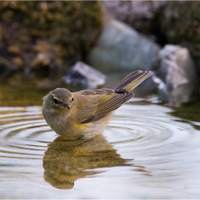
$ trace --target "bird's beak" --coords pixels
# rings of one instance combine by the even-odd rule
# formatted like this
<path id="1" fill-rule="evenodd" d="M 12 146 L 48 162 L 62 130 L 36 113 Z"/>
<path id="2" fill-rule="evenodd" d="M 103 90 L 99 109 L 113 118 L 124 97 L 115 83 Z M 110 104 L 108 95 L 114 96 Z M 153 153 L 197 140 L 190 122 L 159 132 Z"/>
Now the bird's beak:
<path id="1" fill-rule="evenodd" d="M 70 105 L 67 103 L 66 103 L 61 104 L 65 107 L 68 107 L 66 108 L 70 109 Z"/>

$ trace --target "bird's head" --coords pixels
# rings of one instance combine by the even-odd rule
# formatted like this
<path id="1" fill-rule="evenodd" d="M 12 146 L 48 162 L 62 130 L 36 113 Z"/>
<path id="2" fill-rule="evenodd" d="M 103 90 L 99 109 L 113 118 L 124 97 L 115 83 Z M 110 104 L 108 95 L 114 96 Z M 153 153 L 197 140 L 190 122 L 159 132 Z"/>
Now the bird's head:
<path id="1" fill-rule="evenodd" d="M 43 110 L 48 109 L 48 110 L 50 109 L 56 112 L 69 112 L 73 104 L 74 100 L 72 93 L 68 90 L 64 88 L 58 88 L 54 90 L 49 92 L 50 93 L 43 97 Z"/>

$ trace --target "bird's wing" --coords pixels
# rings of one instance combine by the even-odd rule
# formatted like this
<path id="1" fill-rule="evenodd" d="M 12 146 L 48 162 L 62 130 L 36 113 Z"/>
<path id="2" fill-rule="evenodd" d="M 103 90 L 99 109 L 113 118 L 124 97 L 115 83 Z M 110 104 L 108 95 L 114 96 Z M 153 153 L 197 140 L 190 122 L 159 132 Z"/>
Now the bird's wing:
<path id="1" fill-rule="evenodd" d="M 134 96 L 134 93 L 129 92 L 125 91 L 121 91 L 117 93 L 113 91 L 115 90 L 109 89 L 98 89 L 94 90 L 89 90 L 81 91 L 79 95 L 88 96 L 87 101 L 84 106 L 79 113 L 78 120 L 81 124 L 88 123 L 100 119 L 121 106 L 124 103 Z"/>

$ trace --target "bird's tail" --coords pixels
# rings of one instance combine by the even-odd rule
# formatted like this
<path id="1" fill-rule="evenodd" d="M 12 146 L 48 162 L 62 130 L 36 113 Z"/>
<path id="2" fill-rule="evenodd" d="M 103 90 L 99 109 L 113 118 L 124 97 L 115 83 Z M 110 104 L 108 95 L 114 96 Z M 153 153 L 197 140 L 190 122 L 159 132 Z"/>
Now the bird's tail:
<path id="1" fill-rule="evenodd" d="M 151 71 L 145 71 L 137 70 L 139 71 L 135 71 L 131 73 L 122 80 L 114 89 L 114 91 L 119 92 L 125 90 L 129 92 L 132 90 L 146 79 L 153 74 L 152 73 Z"/>

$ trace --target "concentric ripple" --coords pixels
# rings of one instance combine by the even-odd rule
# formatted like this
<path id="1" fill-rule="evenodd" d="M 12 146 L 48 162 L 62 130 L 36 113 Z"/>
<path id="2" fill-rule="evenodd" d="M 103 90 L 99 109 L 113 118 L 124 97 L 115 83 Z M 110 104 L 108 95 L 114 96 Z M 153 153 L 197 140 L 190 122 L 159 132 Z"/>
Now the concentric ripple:
<path id="1" fill-rule="evenodd" d="M 20 180 L 23 181 L 27 180 L 31 175 L 37 177 L 39 172 L 40 171 L 38 167 L 43 157 L 45 151 L 47 147 L 47 143 L 51 141 L 49 134 L 50 130 L 46 123 L 41 115 L 41 107 L 1 107 L 0 110 L 0 187 L 2 191 L 13 190 L 9 186 L 11 181 L 15 185 L 22 186 L 17 184 Z M 4 192 L 0 196 L 4 195 L 9 198 L 8 192 Z"/>
<path id="2" fill-rule="evenodd" d="M 169 115 L 174 110 L 158 105 L 149 103 L 144 103 L 144 100 L 135 98 L 117 110 L 112 118 L 103 134 L 104 137 L 84 143 L 76 144 L 72 141 L 66 142 L 61 141 L 46 123 L 41 114 L 41 107 L 34 106 L 28 107 L 0 107 L 0 197 L 7 198 L 30 198 L 31 191 L 31 198 L 74 198 L 123 198 L 196 198 L 200 196 L 200 131 L 194 127 L 200 127 L 200 122 L 187 120 Z"/>
<path id="3" fill-rule="evenodd" d="M 174 198 L 187 198 L 198 197 L 200 194 L 200 155 L 200 131 L 194 128 L 194 125 L 200 126 L 200 122 L 196 122 L 183 120 L 188 123 L 182 123 L 182 119 L 170 116 L 168 113 L 172 112 L 172 109 L 156 105 L 140 105 L 134 106 L 129 103 L 120 108 L 112 119 L 107 130 L 106 130 L 105 135 L 108 139 L 118 151 L 122 157 L 127 159 L 134 158 L 132 163 L 139 166 L 143 166 L 145 170 L 149 176 L 137 176 L 137 179 L 133 181 L 138 185 L 150 188 L 165 189 L 171 189 L 179 193 L 178 195 L 172 196 Z M 163 197 L 172 197 L 166 193 Z M 183 195 L 180 195 L 180 190 Z"/>
<path id="4" fill-rule="evenodd" d="M 41 110 L 39 107 L 35 107 L 17 108 L 11 107 L 5 108 L 0 108 L 0 124 L 0 157 L 5 158 L 36 159 L 41 159 L 46 148 L 45 139 L 42 135 L 45 135 L 50 129 L 46 126 L 46 122 L 42 118 L 41 114 Z M 41 142 L 40 140 L 41 136 L 43 138 Z"/>

